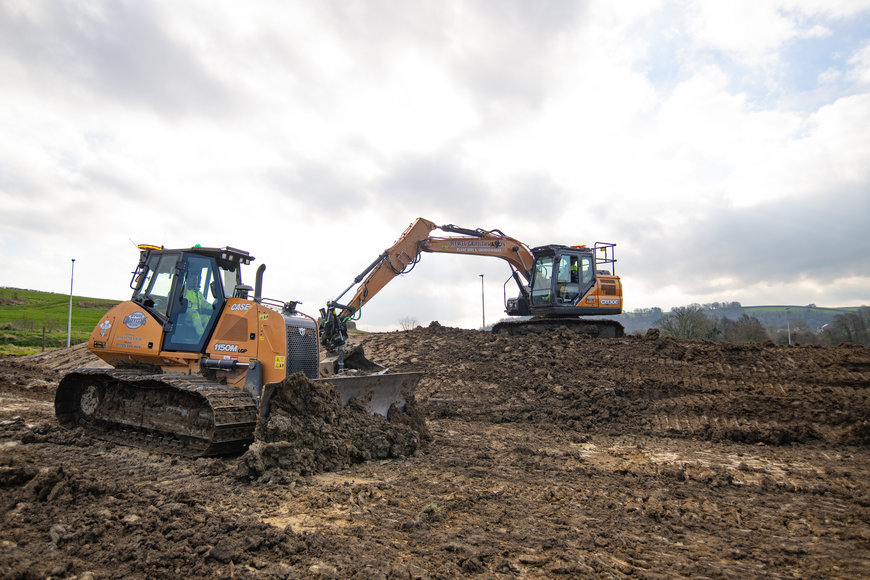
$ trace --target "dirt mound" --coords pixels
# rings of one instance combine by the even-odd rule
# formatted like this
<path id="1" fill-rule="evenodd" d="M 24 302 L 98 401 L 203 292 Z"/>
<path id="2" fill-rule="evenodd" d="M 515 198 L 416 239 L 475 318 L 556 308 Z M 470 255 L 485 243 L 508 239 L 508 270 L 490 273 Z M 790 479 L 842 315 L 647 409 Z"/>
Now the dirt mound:
<path id="1" fill-rule="evenodd" d="M 369 413 L 364 404 L 352 398 L 343 408 L 338 392 L 328 383 L 318 383 L 310 380 L 301 373 L 297 373 L 281 382 L 269 403 L 268 418 L 259 418 L 255 433 L 255 440 L 240 461 L 240 475 L 249 478 L 287 478 L 285 472 L 304 475 L 341 469 L 353 464 L 375 459 L 397 458 L 412 455 L 428 436 L 423 418 L 413 398 L 408 399 L 405 410 L 392 405 L 386 417 Z"/>
<path id="2" fill-rule="evenodd" d="M 59 359 L 42 369 L 31 359 L 0 359 L 0 578 L 62 577 L 335 578 L 579 577 L 584 578 L 870 578 L 870 444 L 870 349 L 862 347 L 783 347 L 672 340 L 657 335 L 592 341 L 567 332 L 513 337 L 433 326 L 412 331 L 366 335 L 366 355 L 394 371 L 424 371 L 416 392 L 432 439 L 411 453 L 363 417 L 359 427 L 336 406 L 335 395 L 304 382 L 281 396 L 275 425 L 262 424 L 258 436 L 264 452 L 236 458 L 179 458 L 91 439 L 57 427 L 51 401 Z M 347 444 L 335 430 L 340 423 L 377 443 L 370 449 Z M 348 458 L 407 453 L 402 457 L 354 463 Z M 296 437 L 300 451 L 289 451 L 276 439 Z M 305 476 L 298 473 L 328 468 L 338 470 Z"/>
<path id="3" fill-rule="evenodd" d="M 371 357 L 394 370 L 427 369 L 419 390 L 426 395 L 422 401 L 431 416 L 484 418 L 493 422 L 551 422 L 584 433 L 653 435 L 779 445 L 817 441 L 866 445 L 870 411 L 866 373 L 870 370 L 870 348 L 853 346 L 833 348 L 776 346 L 772 344 L 742 344 L 701 341 L 681 341 L 655 335 L 614 339 L 589 339 L 563 329 L 550 334 L 504 337 L 485 332 L 445 328 L 440 326 L 400 333 L 369 335 L 363 344 Z"/>

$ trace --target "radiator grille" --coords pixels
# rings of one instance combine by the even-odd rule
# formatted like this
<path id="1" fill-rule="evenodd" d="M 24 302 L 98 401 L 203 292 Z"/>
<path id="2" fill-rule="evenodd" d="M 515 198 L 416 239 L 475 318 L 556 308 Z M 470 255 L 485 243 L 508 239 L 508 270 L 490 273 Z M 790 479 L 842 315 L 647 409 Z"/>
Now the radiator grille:
<path id="1" fill-rule="evenodd" d="M 312 379 L 318 378 L 319 356 L 319 350 L 315 328 L 304 326 L 294 326 L 288 323 L 287 330 L 287 354 L 288 358 L 286 367 L 288 376 L 300 371 L 304 372 L 306 376 Z"/>

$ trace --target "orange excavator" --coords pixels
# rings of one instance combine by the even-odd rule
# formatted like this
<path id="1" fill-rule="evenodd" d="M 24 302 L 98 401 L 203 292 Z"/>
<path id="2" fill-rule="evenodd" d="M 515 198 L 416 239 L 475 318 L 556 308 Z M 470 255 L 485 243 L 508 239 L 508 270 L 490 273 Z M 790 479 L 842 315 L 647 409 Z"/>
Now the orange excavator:
<path id="1" fill-rule="evenodd" d="M 612 270 L 616 262 L 613 243 L 597 243 L 592 247 L 581 245 L 568 246 L 551 244 L 532 248 L 498 230 L 469 229 L 451 225 L 439 225 L 419 217 L 405 231 L 397 241 L 366 268 L 343 293 L 321 310 L 321 341 L 330 350 L 338 350 L 347 340 L 346 324 L 369 301 L 395 277 L 410 272 L 420 259 L 422 253 L 442 253 L 496 257 L 508 262 L 512 278 L 519 287 L 519 295 L 505 300 L 506 314 L 523 319 L 499 322 L 491 328 L 494 333 L 523 334 L 531 332 L 546 332 L 564 325 L 576 332 L 596 337 L 621 337 L 624 333 L 622 325 L 613 320 L 584 318 L 589 316 L 621 314 L 622 310 L 622 287 L 620 279 Z M 342 299 L 356 285 L 356 291 L 350 299 L 342 304 Z M 431 235 L 436 229 L 452 236 Z"/>
<path id="2" fill-rule="evenodd" d="M 243 451 L 253 439 L 258 416 L 268 417 L 270 398 L 284 379 L 299 371 L 312 380 L 326 380 L 335 387 L 345 405 L 352 397 L 363 402 L 372 413 L 387 416 L 394 405 L 403 410 L 420 377 L 420 372 L 320 378 L 318 327 L 315 320 L 297 310 L 298 302 L 286 302 L 262 297 L 263 264 L 258 268 L 255 289 L 243 283 L 241 271 L 255 259 L 248 252 L 229 247 L 168 249 L 144 245 L 131 281 L 132 298 L 108 310 L 93 331 L 88 344 L 89 350 L 114 368 L 80 368 L 62 377 L 55 396 L 55 414 L 62 427 L 81 427 L 95 437 L 154 450 L 189 456 L 218 455 Z"/>

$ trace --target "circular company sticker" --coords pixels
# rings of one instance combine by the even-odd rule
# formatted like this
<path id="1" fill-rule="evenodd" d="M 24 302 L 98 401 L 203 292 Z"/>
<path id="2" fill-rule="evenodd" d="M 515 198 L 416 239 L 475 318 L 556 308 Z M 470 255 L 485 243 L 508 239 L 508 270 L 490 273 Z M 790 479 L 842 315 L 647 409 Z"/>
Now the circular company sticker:
<path id="1" fill-rule="evenodd" d="M 146 323 L 147 318 L 143 313 L 139 312 L 134 312 L 125 317 L 123 321 L 124 325 L 130 329 L 134 329 L 138 328 L 142 326 Z"/>

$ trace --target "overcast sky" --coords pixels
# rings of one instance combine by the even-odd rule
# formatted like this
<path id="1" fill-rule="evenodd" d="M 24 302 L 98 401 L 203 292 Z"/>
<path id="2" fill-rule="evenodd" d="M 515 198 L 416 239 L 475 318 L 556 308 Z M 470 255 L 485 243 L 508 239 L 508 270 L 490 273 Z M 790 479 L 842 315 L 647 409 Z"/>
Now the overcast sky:
<path id="1" fill-rule="evenodd" d="M 589 1 L 548 0 L 404 1 L 126 1 L 0 0 L 0 285 L 69 293 L 71 258 L 75 258 L 75 295 L 125 299 L 138 254 L 134 244 L 229 246 L 245 249 L 266 265 L 264 295 L 302 301 L 309 314 L 337 295 L 418 216 L 470 228 L 499 229 L 529 245 L 615 242 L 627 309 L 737 300 L 744 304 L 870 305 L 870 0 Z M 393 282 L 365 308 L 361 328 L 393 329 L 405 318 L 470 328 L 481 325 L 481 273 L 488 324 L 502 317 L 507 265 L 497 259 L 427 254 L 412 273 Z"/>

